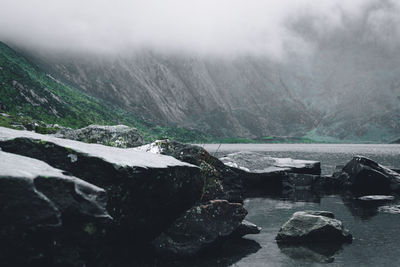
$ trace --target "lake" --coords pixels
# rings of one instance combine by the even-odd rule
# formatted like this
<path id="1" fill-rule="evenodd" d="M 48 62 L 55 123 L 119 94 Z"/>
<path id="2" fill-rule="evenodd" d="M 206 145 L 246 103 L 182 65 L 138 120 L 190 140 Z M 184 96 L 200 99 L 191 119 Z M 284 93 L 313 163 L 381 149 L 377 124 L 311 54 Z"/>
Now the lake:
<path id="1" fill-rule="evenodd" d="M 219 256 L 198 260 L 188 263 L 176 262 L 174 266 L 318 266 L 400 266 L 400 214 L 385 213 L 378 211 L 378 206 L 368 206 L 345 196 L 333 195 L 314 197 L 308 201 L 298 201 L 269 197 L 246 199 L 244 203 L 249 213 L 246 219 L 264 228 L 259 235 L 247 236 L 246 240 L 233 242 L 224 246 Z M 342 165 L 349 161 L 354 155 L 363 155 L 391 168 L 400 168 L 400 145 L 338 144 L 228 144 L 209 144 L 203 145 L 210 153 L 222 156 L 231 152 L 250 151 L 276 157 L 288 157 L 321 161 L 323 174 L 331 174 L 336 165 Z M 353 243 L 340 246 L 321 245 L 309 246 L 279 247 L 274 239 L 282 224 L 288 220 L 293 213 L 301 210 L 325 210 L 332 211 L 337 219 L 341 220 L 353 235 L 354 239 Z M 391 204 L 400 204 L 398 198 Z M 245 245 L 245 249 L 241 249 L 241 245 Z"/>

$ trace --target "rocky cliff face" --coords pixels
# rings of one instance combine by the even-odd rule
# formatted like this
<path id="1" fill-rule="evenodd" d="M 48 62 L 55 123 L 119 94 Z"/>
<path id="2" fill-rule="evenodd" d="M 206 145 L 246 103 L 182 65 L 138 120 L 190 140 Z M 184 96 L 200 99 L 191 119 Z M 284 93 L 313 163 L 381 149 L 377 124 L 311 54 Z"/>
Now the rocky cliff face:
<path id="1" fill-rule="evenodd" d="M 74 85 L 87 93 L 111 102 L 161 124 L 174 123 L 182 126 L 201 130 L 216 136 L 261 137 L 274 135 L 281 136 L 302 136 L 308 134 L 312 139 L 329 136 L 341 140 L 391 141 L 400 134 L 399 101 L 400 94 L 397 63 L 400 61 L 383 48 L 366 41 L 361 37 L 354 39 L 355 29 L 349 29 L 349 32 L 334 33 L 330 38 L 316 41 L 317 48 L 312 57 L 294 55 L 282 62 L 273 62 L 266 58 L 252 56 L 229 58 L 221 58 L 190 55 L 162 54 L 149 51 L 120 56 L 61 56 L 48 53 L 38 54 L 31 58 L 43 68 L 54 76 Z"/>
<path id="2" fill-rule="evenodd" d="M 258 137 L 272 135 L 302 135 L 314 127 L 316 120 L 315 114 L 285 88 L 280 79 L 279 74 L 274 69 L 274 64 L 265 59 L 259 59 L 248 57 L 229 59 L 181 55 L 167 55 L 150 52 L 112 57 L 103 56 L 63 57 L 46 54 L 38 55 L 33 59 L 53 75 L 72 84 L 88 93 L 134 111 L 145 117 L 163 123 L 176 123 L 184 127 L 200 129 L 216 136 L 229 136 Z"/>

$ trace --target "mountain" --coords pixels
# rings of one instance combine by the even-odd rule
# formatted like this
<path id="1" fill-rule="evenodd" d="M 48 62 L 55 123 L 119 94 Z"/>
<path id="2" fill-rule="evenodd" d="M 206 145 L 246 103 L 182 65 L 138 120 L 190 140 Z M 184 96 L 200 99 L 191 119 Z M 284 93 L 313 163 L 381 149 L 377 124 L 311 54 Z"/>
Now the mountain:
<path id="1" fill-rule="evenodd" d="M 34 48 L 28 44 L 14 43 L 14 47 L 53 77 L 87 94 L 130 112 L 157 125 L 173 124 L 205 132 L 216 137 L 268 138 L 274 136 L 308 137 L 320 141 L 358 142 L 362 141 L 387 142 L 400 137 L 400 46 L 396 6 L 390 1 L 381 1 L 363 5 L 356 14 L 340 12 L 337 23 L 328 23 L 326 18 L 300 12 L 285 22 L 288 33 L 304 41 L 305 46 L 296 47 L 296 43 L 289 43 L 282 59 L 273 59 L 256 54 L 228 56 L 202 55 L 191 52 L 149 50 L 117 51 L 107 54 L 97 52 L 87 53 Z"/>
<path id="2" fill-rule="evenodd" d="M 206 136 L 201 132 L 189 130 L 174 126 L 169 126 L 161 127 L 143 120 L 138 116 L 133 113 L 117 107 L 103 100 L 90 96 L 79 90 L 58 80 L 38 67 L 29 60 L 0 41 L 0 111 L 3 112 L 0 117 L 0 125 L 10 127 L 39 120 L 51 124 L 59 124 L 63 126 L 75 128 L 82 127 L 92 124 L 124 124 L 137 127 L 147 140 L 152 140 L 156 138 L 169 137 L 183 141 L 192 140 L 203 140 Z"/>
<path id="3" fill-rule="evenodd" d="M 145 51 L 137 53 L 109 56 L 100 55 L 70 56 L 46 53 L 23 52 L 36 63 L 54 76 L 80 89 L 86 93 L 110 102 L 117 106 L 131 111 L 157 124 L 174 123 L 181 126 L 204 131 L 213 136 L 226 137 L 264 138 L 271 136 L 304 136 L 317 141 L 352 142 L 366 141 L 379 142 L 387 142 L 400 135 L 400 58 L 373 44 L 360 40 L 355 44 L 351 34 L 336 33 L 331 39 L 318 40 L 318 47 L 312 57 L 302 57 L 294 55 L 287 61 L 275 62 L 264 57 L 246 56 L 230 58 L 213 58 L 202 56 L 167 54 Z"/>
<path id="4" fill-rule="evenodd" d="M 75 86 L 88 94 L 101 98 L 148 118 L 159 124 L 169 122 L 204 131 L 214 136 L 225 137 L 244 137 L 251 138 L 275 135 L 282 136 L 289 135 L 302 136 L 315 126 L 317 117 L 312 110 L 308 109 L 298 97 L 294 97 L 285 87 L 277 72 L 273 70 L 274 64 L 264 58 L 245 57 L 232 59 L 182 55 L 168 55 L 147 51 L 121 56 L 109 56 L 89 55 L 77 57 L 42 53 L 41 54 L 25 53 L 39 65 L 54 76 Z"/>

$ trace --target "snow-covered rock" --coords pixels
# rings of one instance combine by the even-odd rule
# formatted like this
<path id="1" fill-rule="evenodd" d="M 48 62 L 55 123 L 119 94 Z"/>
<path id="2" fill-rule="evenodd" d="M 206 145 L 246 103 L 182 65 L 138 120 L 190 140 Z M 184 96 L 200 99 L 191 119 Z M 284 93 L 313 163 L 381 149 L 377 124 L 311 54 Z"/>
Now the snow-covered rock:
<path id="1" fill-rule="evenodd" d="M 112 220 L 106 210 L 107 200 L 106 193 L 103 189 L 72 176 L 66 175 L 61 171 L 39 160 L 0 151 L 0 215 L 1 219 L 0 228 L 0 262 L 6 266 L 23 266 L 31 264 L 36 266 L 35 261 L 40 265 L 40 260 L 45 259 L 51 263 L 61 263 L 65 260 L 69 260 L 82 251 L 89 254 L 96 250 L 91 244 L 98 239 L 103 239 L 107 226 Z"/>
<path id="2" fill-rule="evenodd" d="M 199 168 L 188 163 L 182 162 L 172 157 L 143 152 L 132 149 L 124 149 L 95 144 L 91 144 L 23 131 L 19 131 L 0 127 L 0 148 L 5 151 L 39 159 L 57 168 L 62 169 L 90 183 L 106 189 L 109 199 L 107 210 L 114 219 L 114 224 L 122 238 L 130 239 L 132 243 L 152 239 L 174 220 L 201 198 L 203 183 Z"/>

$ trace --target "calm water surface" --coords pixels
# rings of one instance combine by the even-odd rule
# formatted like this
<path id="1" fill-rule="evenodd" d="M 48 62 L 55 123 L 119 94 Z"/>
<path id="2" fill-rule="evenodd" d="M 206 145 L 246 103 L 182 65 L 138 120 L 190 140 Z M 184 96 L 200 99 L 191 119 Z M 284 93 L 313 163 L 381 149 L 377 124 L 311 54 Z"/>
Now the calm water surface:
<path id="1" fill-rule="evenodd" d="M 378 211 L 378 206 L 366 206 L 345 196 L 334 195 L 314 197 L 309 201 L 293 201 L 268 197 L 247 199 L 244 204 L 249 212 L 247 219 L 264 228 L 260 234 L 246 237 L 248 248 L 241 251 L 237 257 L 222 254 L 218 259 L 211 259 L 191 264 L 195 266 L 330 266 L 400 266 L 400 214 L 391 214 Z M 203 145 L 207 150 L 213 153 L 218 149 L 218 155 L 222 156 L 231 152 L 244 151 L 253 151 L 265 155 L 303 159 L 317 160 L 321 161 L 324 174 L 331 174 L 336 165 L 345 164 L 355 155 L 363 155 L 371 158 L 386 166 L 400 169 L 400 145 L 328 145 L 290 144 L 286 145 L 278 144 L 257 145 L 239 144 L 225 144 L 221 145 Z M 301 210 L 325 210 L 332 211 L 336 216 L 350 230 L 354 237 L 353 243 L 341 246 L 325 246 L 319 245 L 312 247 L 301 246 L 287 247 L 279 247 L 274 239 L 282 224 L 290 218 L 293 213 Z M 391 204 L 400 204 L 398 199 Z"/>
<path id="2" fill-rule="evenodd" d="M 275 157 L 287 157 L 299 159 L 303 159 L 321 161 L 321 165 L 323 174 L 332 174 L 336 165 L 345 165 L 354 155 L 363 155 L 391 168 L 400 168 L 400 144 L 391 145 L 393 144 L 220 144 L 203 144 L 202 146 L 209 152 L 218 156 L 222 156 L 233 152 L 246 151 L 254 152 Z"/>

